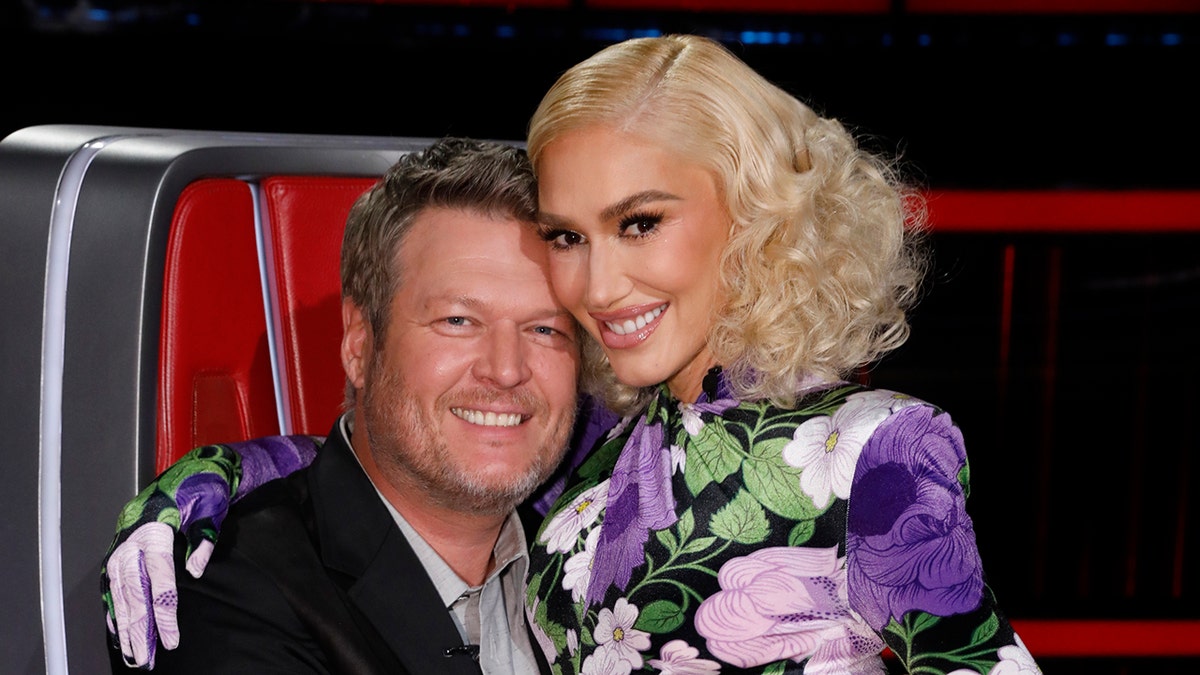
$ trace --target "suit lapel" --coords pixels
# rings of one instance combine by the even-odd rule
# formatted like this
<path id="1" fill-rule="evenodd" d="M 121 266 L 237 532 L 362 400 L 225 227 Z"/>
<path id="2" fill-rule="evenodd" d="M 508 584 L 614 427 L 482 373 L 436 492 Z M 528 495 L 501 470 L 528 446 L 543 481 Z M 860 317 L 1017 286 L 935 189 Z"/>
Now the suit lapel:
<path id="1" fill-rule="evenodd" d="M 463 641 L 447 610 L 419 560 L 399 530 L 394 526 L 384 542 L 374 563 L 364 572 L 350 592 L 353 599 L 376 625 L 407 666 L 415 672 L 478 674 L 480 669 L 476 661 L 465 655 L 445 656 L 445 649 L 461 645 Z"/>
<path id="2" fill-rule="evenodd" d="M 353 600 L 410 672 L 419 673 L 434 672 L 452 675 L 480 675 L 478 663 L 466 656 L 444 657 L 445 648 L 463 644 L 459 632 L 420 561 L 397 526 L 342 437 L 339 426 L 335 425 L 323 450 L 319 453 L 310 473 L 310 490 L 313 498 L 315 525 L 325 565 L 345 576 L 341 582 Z"/>

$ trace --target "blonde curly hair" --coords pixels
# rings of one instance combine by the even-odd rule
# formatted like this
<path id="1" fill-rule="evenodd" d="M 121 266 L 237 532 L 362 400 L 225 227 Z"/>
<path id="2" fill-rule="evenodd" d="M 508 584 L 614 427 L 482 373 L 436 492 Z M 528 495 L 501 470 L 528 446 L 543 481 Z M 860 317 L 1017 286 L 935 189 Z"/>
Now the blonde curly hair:
<path id="1" fill-rule="evenodd" d="M 909 333 L 906 313 L 917 299 L 927 260 L 922 251 L 924 208 L 917 192 L 900 181 L 895 164 L 865 150 L 839 121 L 825 118 L 754 71 L 719 43 L 698 35 L 672 35 L 634 39 L 611 45 L 565 72 L 546 94 L 530 121 L 527 146 L 536 173 L 543 150 L 563 133 L 600 123 L 659 143 L 712 171 L 731 220 L 730 238 L 722 257 L 719 274 L 723 304 L 716 309 L 706 342 L 741 400 L 766 400 L 790 408 L 804 382 L 840 380 L 904 343 Z M 650 392 L 619 383 L 599 346 L 591 339 L 585 349 L 584 387 L 619 412 L 632 413 L 644 404 Z"/>

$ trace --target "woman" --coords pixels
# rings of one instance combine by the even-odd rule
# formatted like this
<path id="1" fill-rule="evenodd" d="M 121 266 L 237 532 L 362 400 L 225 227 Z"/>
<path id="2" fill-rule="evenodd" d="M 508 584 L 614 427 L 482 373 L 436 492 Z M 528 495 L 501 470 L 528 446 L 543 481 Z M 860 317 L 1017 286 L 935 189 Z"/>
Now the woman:
<path id="1" fill-rule="evenodd" d="M 628 672 L 647 666 L 670 672 L 782 672 L 798 661 L 806 672 L 883 672 L 879 654 L 885 642 L 909 670 L 986 672 L 1001 662 L 1035 668 L 985 587 L 971 525 L 963 507 L 966 465 L 961 436 L 945 412 L 911 398 L 849 384 L 841 379 L 905 341 L 905 310 L 915 296 L 922 266 L 906 229 L 906 198 L 886 165 L 859 150 L 848 132 L 769 83 L 716 43 L 694 37 L 676 36 L 618 43 L 567 71 L 550 90 L 532 118 L 527 146 L 538 177 L 543 235 L 551 245 L 551 281 L 557 296 L 601 347 L 596 392 L 615 410 L 631 416 L 595 450 L 549 513 L 531 549 L 530 609 L 543 649 L 566 672 Z"/>
<path id="2" fill-rule="evenodd" d="M 860 150 L 848 132 L 768 82 L 715 42 L 691 35 L 619 42 L 572 68 L 552 87 L 531 119 L 528 147 L 539 181 L 540 228 L 551 249 L 550 275 L 555 294 L 590 334 L 588 390 L 624 418 L 598 441 L 552 505 L 532 545 L 527 607 L 541 648 L 562 673 L 625 673 L 645 669 L 675 673 L 736 672 L 883 673 L 886 645 L 909 671 L 932 673 L 1039 672 L 986 587 L 964 499 L 968 474 L 961 434 L 945 412 L 917 399 L 849 383 L 845 378 L 902 343 L 908 335 L 905 312 L 915 298 L 924 264 L 915 243 L 920 215 L 886 163 Z"/>

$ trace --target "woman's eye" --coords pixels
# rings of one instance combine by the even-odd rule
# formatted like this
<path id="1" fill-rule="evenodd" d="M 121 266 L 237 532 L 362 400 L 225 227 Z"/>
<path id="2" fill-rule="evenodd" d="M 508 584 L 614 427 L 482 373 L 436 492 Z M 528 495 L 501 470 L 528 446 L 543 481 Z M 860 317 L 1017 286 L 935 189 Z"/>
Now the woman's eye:
<path id="1" fill-rule="evenodd" d="M 622 218 L 620 225 L 621 233 L 626 236 L 639 237 L 653 233 L 663 219 L 663 213 L 635 213 Z"/>
<path id="2" fill-rule="evenodd" d="M 469 320 L 465 317 L 461 316 L 454 316 L 445 318 L 444 322 L 452 326 L 464 326 L 469 324 Z"/>
<path id="3" fill-rule="evenodd" d="M 575 232 L 564 230 L 558 230 L 545 233 L 542 235 L 545 240 L 550 243 L 553 248 L 560 249 L 568 249 L 583 243 L 583 237 L 579 234 Z"/>

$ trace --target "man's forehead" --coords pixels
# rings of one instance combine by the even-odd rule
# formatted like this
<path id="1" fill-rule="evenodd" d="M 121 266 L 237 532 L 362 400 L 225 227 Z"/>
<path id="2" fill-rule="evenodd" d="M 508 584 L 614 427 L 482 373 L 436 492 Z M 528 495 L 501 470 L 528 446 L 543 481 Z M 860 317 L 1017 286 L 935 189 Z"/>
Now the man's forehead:
<path id="1" fill-rule="evenodd" d="M 487 312 L 523 320 L 550 319 L 564 312 L 552 293 L 549 282 L 546 245 L 536 233 L 533 225 L 511 218 L 462 209 L 432 208 L 423 212 L 414 223 L 400 251 L 401 286 L 399 295 L 414 309 Z"/>
<path id="2" fill-rule="evenodd" d="M 464 208 L 430 207 L 418 214 L 405 238 L 400 254 L 406 258 L 405 251 L 412 251 L 412 258 L 418 258 L 424 250 L 438 251 L 440 257 L 477 258 L 483 260 L 511 258 L 511 251 L 522 251 L 525 258 L 541 259 L 545 248 L 536 234 L 536 226 L 503 214 L 491 214 Z"/>

